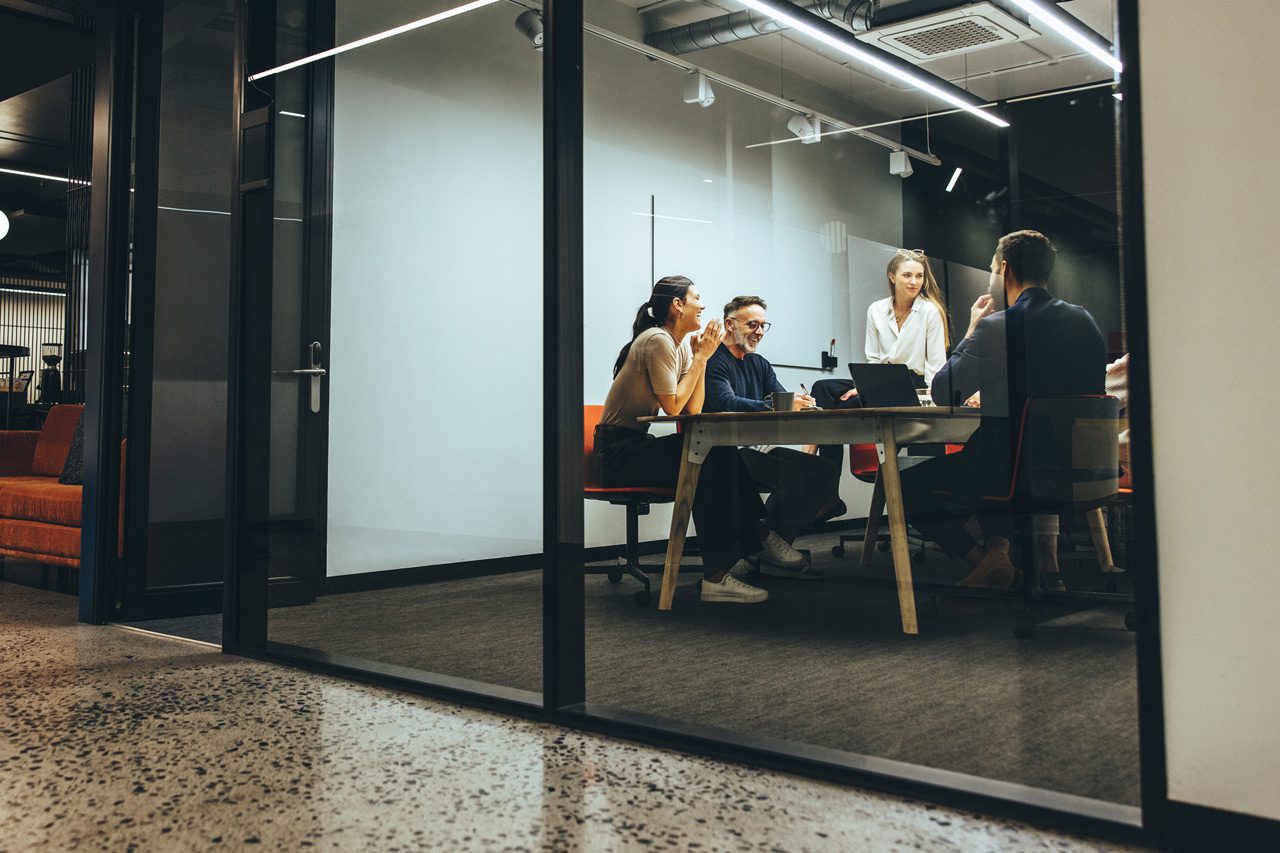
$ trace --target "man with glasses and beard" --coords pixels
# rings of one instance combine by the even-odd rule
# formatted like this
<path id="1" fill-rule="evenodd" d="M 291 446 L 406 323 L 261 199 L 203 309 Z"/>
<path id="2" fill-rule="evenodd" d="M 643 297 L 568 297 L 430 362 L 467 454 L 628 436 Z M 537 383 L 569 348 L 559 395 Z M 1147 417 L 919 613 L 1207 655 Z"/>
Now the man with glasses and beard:
<path id="1" fill-rule="evenodd" d="M 740 450 L 752 478 L 771 493 L 766 505 L 769 515 L 769 526 L 789 542 L 819 522 L 841 515 L 847 510 L 838 497 L 840 465 L 793 448 L 762 446 Z M 773 407 L 766 398 L 775 392 L 785 392 L 770 363 L 756 351 L 769 327 L 765 301 L 757 296 L 737 296 L 724 306 L 725 340 L 707 361 L 705 412 L 744 412 L 767 411 Z M 806 565 L 797 570 L 761 562 L 761 572 L 766 575 L 810 579 L 823 577 Z M 815 401 L 806 393 L 795 393 L 793 408 L 797 410 L 813 406 Z"/>

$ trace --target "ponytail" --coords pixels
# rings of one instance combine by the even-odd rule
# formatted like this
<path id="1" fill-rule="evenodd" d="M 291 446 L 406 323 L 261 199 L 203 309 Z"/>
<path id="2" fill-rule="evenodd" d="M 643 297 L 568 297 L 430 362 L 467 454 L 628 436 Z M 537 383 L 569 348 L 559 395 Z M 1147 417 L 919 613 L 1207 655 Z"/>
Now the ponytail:
<path id="1" fill-rule="evenodd" d="M 694 283 L 685 276 L 674 275 L 665 277 L 656 282 L 649 299 L 638 308 L 632 328 L 632 336 L 630 341 L 622 347 L 613 367 L 613 376 L 616 377 L 625 363 L 634 340 L 643 332 L 648 329 L 664 325 L 668 318 L 673 300 L 686 298 L 688 290 Z"/>

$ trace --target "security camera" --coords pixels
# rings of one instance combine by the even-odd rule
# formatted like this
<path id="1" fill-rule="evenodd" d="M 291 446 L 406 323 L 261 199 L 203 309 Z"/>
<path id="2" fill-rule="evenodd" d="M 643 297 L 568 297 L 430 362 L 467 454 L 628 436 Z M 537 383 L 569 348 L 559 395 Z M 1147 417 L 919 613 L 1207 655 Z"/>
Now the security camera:
<path id="1" fill-rule="evenodd" d="M 538 11 L 530 9 L 520 14 L 515 21 L 515 27 L 520 32 L 532 43 L 536 51 L 542 51 L 544 40 L 544 27 L 542 17 Z"/>
<path id="2" fill-rule="evenodd" d="M 820 120 L 813 116 L 805 116 L 796 114 L 788 121 L 787 128 L 804 144 L 811 144 L 821 141 Z"/>
<path id="3" fill-rule="evenodd" d="M 701 72 L 690 72 L 685 79 L 683 89 L 683 102 L 690 104 L 696 103 L 705 108 L 710 107 L 715 101 L 715 95 L 705 74 Z"/>
<path id="4" fill-rule="evenodd" d="M 890 163 L 889 168 L 890 174 L 905 179 L 913 174 L 913 168 L 907 151 L 892 151 L 890 154 Z"/>

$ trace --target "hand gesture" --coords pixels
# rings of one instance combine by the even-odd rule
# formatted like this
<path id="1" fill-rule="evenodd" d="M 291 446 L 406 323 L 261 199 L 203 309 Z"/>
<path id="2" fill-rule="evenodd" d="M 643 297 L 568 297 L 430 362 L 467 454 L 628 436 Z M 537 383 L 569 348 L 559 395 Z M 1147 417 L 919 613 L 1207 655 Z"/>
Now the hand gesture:
<path id="1" fill-rule="evenodd" d="M 724 338 L 724 330 L 721 321 L 712 319 L 702 331 L 691 336 L 691 343 L 695 357 L 700 356 L 705 359 L 709 359 L 716 350 Z"/>
<path id="2" fill-rule="evenodd" d="M 808 394 L 801 392 L 796 392 L 793 404 L 793 410 L 797 411 L 808 408 L 816 407 L 816 400 Z"/>
<path id="3" fill-rule="evenodd" d="M 840 400 L 845 401 L 849 400 L 858 395 L 856 388 L 853 388 L 841 395 Z"/>
<path id="4" fill-rule="evenodd" d="M 978 323 L 985 317 L 994 312 L 994 298 L 989 294 L 983 294 L 976 300 L 971 308 L 968 335 L 972 335 Z"/>
<path id="5" fill-rule="evenodd" d="M 980 392 L 976 392 L 963 402 L 964 407 L 981 408 Z"/>

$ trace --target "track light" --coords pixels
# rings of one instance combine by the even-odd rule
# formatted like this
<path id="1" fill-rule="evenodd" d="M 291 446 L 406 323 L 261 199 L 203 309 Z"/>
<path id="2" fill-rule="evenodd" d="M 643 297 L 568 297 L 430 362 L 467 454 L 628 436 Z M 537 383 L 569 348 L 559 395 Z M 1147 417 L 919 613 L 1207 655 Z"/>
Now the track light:
<path id="1" fill-rule="evenodd" d="M 910 157 L 906 151 L 892 151 L 890 154 L 890 163 L 889 170 L 892 175 L 905 179 L 913 174 L 913 168 L 911 162 Z"/>
<path id="2" fill-rule="evenodd" d="M 956 167 L 945 189 L 948 193 L 952 192 L 963 170 L 961 167 Z"/>
<path id="3" fill-rule="evenodd" d="M 787 128 L 804 144 L 812 144 L 820 141 L 820 120 L 813 116 L 805 116 L 797 114 L 788 121 Z"/>
<path id="4" fill-rule="evenodd" d="M 515 27 L 520 32 L 534 45 L 535 50 L 541 52 L 543 48 L 545 34 L 543 21 L 539 11 L 528 9 L 520 14 L 515 21 Z"/>
<path id="5" fill-rule="evenodd" d="M 685 78 L 683 89 L 683 102 L 690 104 L 696 103 L 705 108 L 710 107 L 715 101 L 715 95 L 707 78 L 703 72 L 690 72 Z"/>

